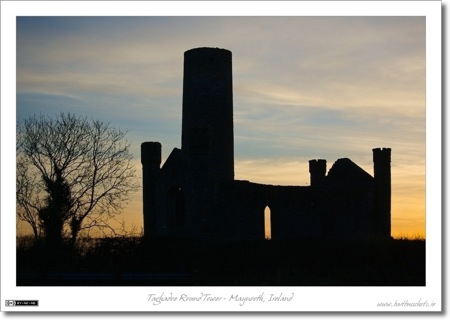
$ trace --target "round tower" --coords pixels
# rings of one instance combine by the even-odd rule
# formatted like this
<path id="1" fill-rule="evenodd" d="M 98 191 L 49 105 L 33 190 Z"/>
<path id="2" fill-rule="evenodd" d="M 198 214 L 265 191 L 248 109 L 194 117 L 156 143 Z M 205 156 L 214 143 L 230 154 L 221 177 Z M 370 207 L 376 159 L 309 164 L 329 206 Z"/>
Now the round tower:
<path id="1" fill-rule="evenodd" d="M 157 220 L 155 202 L 155 183 L 160 170 L 162 149 L 160 142 L 145 142 L 141 144 L 141 160 L 143 171 L 142 170 L 143 194 L 143 202 L 144 224 L 144 236 L 156 235 L 156 226 Z"/>
<path id="2" fill-rule="evenodd" d="M 385 237 L 391 237 L 391 148 L 375 148 L 373 151 L 374 173 L 374 217 L 373 226 L 375 235 Z"/>
<path id="3" fill-rule="evenodd" d="M 323 185 L 324 181 L 325 181 L 326 169 L 327 162 L 323 159 L 315 159 L 309 161 L 310 183 L 311 186 L 318 186 Z"/>
<path id="4" fill-rule="evenodd" d="M 234 180 L 234 152 L 233 119 L 232 74 L 232 55 L 229 50 L 216 48 L 196 48 L 184 52 L 183 104 L 182 125 L 182 149 L 191 159 L 191 165 L 196 166 L 204 165 L 207 156 L 207 168 L 201 168 L 210 178 L 220 180 Z M 202 161 L 196 161 L 197 156 L 201 157 Z"/>

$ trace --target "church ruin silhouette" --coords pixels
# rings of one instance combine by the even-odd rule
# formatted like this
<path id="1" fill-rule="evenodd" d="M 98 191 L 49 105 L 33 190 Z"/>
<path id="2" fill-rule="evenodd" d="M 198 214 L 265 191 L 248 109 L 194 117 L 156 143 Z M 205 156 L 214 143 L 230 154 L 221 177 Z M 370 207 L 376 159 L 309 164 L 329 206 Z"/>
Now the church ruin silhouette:
<path id="1" fill-rule="evenodd" d="M 372 237 L 389 238 L 391 231 L 391 148 L 373 148 L 374 176 L 372 176 L 347 158 L 338 159 L 327 172 L 327 160 L 317 159 L 309 160 L 310 186 L 275 186 L 234 179 L 233 93 L 232 88 L 232 55 L 229 50 L 216 48 L 196 48 L 184 52 L 183 102 L 182 107 L 182 149 L 175 148 L 161 167 L 161 144 L 157 142 L 144 142 L 141 146 L 141 158 L 143 170 L 143 194 L 144 236 L 149 237 L 169 236 L 231 240 L 256 240 L 265 238 L 265 208 L 270 208 L 271 239 L 290 239 L 309 236 L 322 237 Z"/>

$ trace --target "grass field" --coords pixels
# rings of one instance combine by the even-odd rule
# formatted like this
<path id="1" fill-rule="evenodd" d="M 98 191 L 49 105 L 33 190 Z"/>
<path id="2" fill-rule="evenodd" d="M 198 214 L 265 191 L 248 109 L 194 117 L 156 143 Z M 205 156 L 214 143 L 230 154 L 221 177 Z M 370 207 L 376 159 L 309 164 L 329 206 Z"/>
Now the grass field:
<path id="1" fill-rule="evenodd" d="M 147 286 L 155 285 L 170 286 L 319 286 L 425 286 L 425 240 L 377 240 L 299 239 L 292 241 L 261 240 L 257 242 L 235 243 L 217 243 L 193 241 L 173 238 L 148 240 L 138 237 L 122 238 L 80 239 L 74 249 L 62 249 L 56 253 L 48 251 L 44 243 L 27 238 L 18 238 L 17 251 L 17 285 L 58 285 Z"/>

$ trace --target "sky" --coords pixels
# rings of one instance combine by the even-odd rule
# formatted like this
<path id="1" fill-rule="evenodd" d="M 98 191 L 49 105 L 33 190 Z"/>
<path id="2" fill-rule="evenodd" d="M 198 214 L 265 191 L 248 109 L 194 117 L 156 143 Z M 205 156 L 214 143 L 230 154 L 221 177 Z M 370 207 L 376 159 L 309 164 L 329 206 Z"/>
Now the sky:
<path id="1" fill-rule="evenodd" d="M 198 47 L 217 47 L 231 50 L 233 57 L 233 84 L 235 164 L 235 179 L 278 185 L 309 185 L 308 159 L 327 159 L 327 170 L 338 158 L 349 158 L 373 176 L 372 148 L 392 147 L 392 236 L 425 237 L 425 178 L 426 50 L 425 17 L 387 16 L 279 17 L 182 17 L 18 17 L 16 21 L 16 118 L 20 121 L 34 114 L 57 115 L 62 111 L 101 119 L 127 131 L 136 169 L 140 177 L 140 144 L 145 141 L 160 141 L 163 147 L 163 163 L 173 149 L 181 147 L 182 84 L 184 51 Z M 129 227 L 142 228 L 142 193 L 137 191 L 120 217 Z M 25 226 L 18 225 L 19 232 L 27 231 Z"/>

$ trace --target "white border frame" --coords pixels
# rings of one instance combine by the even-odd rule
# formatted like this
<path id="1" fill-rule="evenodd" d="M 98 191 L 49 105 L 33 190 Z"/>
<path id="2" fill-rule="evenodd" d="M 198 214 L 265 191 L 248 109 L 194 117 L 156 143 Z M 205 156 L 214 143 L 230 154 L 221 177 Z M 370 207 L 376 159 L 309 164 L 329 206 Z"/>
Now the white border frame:
<path id="1" fill-rule="evenodd" d="M 1 153 L 2 157 L 1 176 L 2 199 L 1 204 L 1 310 L 10 312 L 63 311 L 97 311 L 112 312 L 125 311 L 129 312 L 144 311 L 223 311 L 230 312 L 259 311 L 382 311 L 386 312 L 425 311 L 442 311 L 441 262 L 441 215 L 442 209 L 441 190 L 441 1 L 333 1 L 297 2 L 293 1 L 243 2 L 104 2 L 47 2 L 29 1 L 9 2 L 1 1 L 1 42 L 2 46 L 1 67 Z M 15 131 L 15 66 L 15 36 L 16 18 L 20 15 L 118 15 L 122 16 L 145 15 L 168 15 L 173 16 L 200 15 L 281 16 L 285 15 L 356 16 L 426 16 L 426 156 L 426 181 L 427 239 L 426 286 L 422 287 L 167 287 L 16 287 L 15 253 L 15 214 L 15 198 L 9 194 L 15 183 L 15 141 L 12 137 Z M 242 306 L 235 301 L 202 303 L 167 302 L 155 305 L 147 301 L 148 295 L 153 293 L 159 295 L 163 293 L 177 297 L 183 294 L 199 296 L 203 293 L 226 298 L 237 294 L 250 297 L 264 293 L 267 300 L 270 293 L 279 294 L 289 297 L 294 293 L 294 298 L 288 303 L 265 303 L 247 302 Z M 435 302 L 433 307 L 414 307 L 382 308 L 376 306 L 378 302 L 401 302 L 406 300 L 413 302 Z M 5 300 L 39 300 L 39 307 L 23 307 L 5 308 Z"/>

